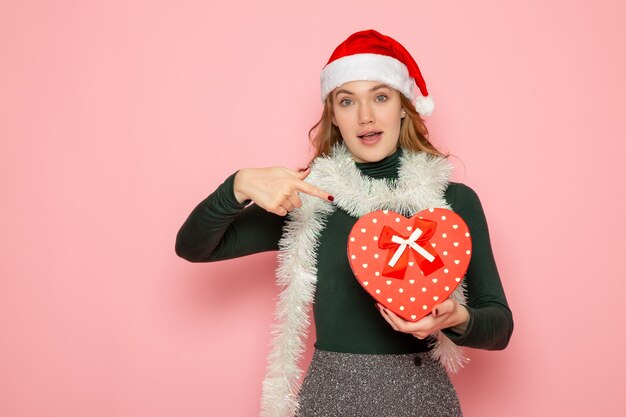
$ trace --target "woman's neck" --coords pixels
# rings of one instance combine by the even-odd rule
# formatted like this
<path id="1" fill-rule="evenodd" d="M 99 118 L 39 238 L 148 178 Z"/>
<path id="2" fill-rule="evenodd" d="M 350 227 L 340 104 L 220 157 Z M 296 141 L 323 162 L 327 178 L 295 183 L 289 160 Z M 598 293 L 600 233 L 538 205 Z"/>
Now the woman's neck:
<path id="1" fill-rule="evenodd" d="M 379 161 L 373 162 L 355 162 L 356 166 L 361 172 L 363 174 L 372 178 L 379 179 L 398 179 L 398 170 L 400 163 L 400 157 L 403 153 L 402 148 L 398 147 L 398 149 L 392 154 Z"/>

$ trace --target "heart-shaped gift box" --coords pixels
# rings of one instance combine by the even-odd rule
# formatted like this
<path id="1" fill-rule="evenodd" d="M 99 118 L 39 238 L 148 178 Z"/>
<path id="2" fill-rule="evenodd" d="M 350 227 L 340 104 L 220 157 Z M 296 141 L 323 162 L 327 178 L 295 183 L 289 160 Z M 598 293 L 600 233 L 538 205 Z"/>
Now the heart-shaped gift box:
<path id="1" fill-rule="evenodd" d="M 356 277 L 365 290 L 382 305 L 408 321 L 414 322 L 429 314 L 434 306 L 448 298 L 461 282 L 467 269 L 471 256 L 472 245 L 468 227 L 459 215 L 447 209 L 431 208 L 417 213 L 409 219 L 393 211 L 383 210 L 369 213 L 360 218 L 353 227 L 348 238 L 348 256 L 351 267 Z"/>

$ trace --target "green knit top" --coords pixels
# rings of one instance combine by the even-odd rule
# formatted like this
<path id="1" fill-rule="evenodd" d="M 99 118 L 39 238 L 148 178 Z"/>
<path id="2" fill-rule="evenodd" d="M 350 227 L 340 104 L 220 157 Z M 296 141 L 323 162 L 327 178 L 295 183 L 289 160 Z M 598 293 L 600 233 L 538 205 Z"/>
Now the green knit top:
<path id="1" fill-rule="evenodd" d="M 384 354 L 391 353 L 409 353 L 429 350 L 428 342 L 394 330 L 383 318 L 375 306 L 375 301 L 359 284 L 351 270 L 347 256 L 347 237 L 357 219 L 337 207 L 327 218 L 326 225 L 320 237 L 317 256 L 317 281 L 313 309 L 316 333 L 315 348 L 338 352 Z M 192 262 L 210 262 L 234 258 L 260 252 L 277 250 L 285 218 L 268 212 L 254 204 L 239 204 L 233 190 L 234 173 L 193 210 L 179 231 L 176 240 L 176 254 Z M 512 314 L 508 306 L 492 252 L 487 225 L 481 204 L 475 192 L 467 186 L 459 183 L 449 183 L 444 196 L 452 209 L 464 219 L 470 229 L 473 249 L 465 280 L 467 288 L 467 306 L 471 318 L 464 334 L 457 334 L 449 330 L 443 331 L 457 345 L 486 349 L 503 349 L 507 345 L 513 330 Z M 401 149 L 392 155 L 375 163 L 356 163 L 362 174 L 377 179 L 397 179 Z"/>

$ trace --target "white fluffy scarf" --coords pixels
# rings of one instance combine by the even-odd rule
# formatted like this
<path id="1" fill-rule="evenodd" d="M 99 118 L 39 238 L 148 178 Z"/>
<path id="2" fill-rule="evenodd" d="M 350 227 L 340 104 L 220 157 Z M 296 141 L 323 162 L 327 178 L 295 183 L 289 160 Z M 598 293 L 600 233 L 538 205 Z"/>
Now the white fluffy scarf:
<path id="1" fill-rule="evenodd" d="M 298 394 L 303 373 L 298 364 L 302 356 L 309 325 L 309 310 L 314 297 L 316 282 L 316 256 L 319 237 L 328 216 L 338 207 L 354 217 L 360 217 L 372 211 L 387 209 L 408 216 L 427 208 L 437 207 L 451 209 L 444 197 L 444 192 L 448 185 L 451 167 L 446 158 L 430 156 L 424 153 L 404 151 L 400 159 L 399 176 L 397 180 L 374 179 L 361 175 L 345 145 L 336 145 L 329 156 L 315 159 L 307 181 L 332 194 L 335 198 L 335 205 L 301 193 L 302 207 L 291 211 L 287 219 L 279 245 L 277 277 L 277 284 L 283 288 L 279 296 L 275 315 L 277 323 L 273 329 L 272 348 L 268 358 L 267 376 L 263 384 L 262 417 L 289 417 L 294 415 L 298 407 Z M 443 364 L 448 371 L 455 372 L 466 360 L 461 349 L 439 331 L 432 339 L 433 347 L 431 354 Z M 460 285 L 452 295 L 459 303 L 465 303 L 464 290 Z"/>

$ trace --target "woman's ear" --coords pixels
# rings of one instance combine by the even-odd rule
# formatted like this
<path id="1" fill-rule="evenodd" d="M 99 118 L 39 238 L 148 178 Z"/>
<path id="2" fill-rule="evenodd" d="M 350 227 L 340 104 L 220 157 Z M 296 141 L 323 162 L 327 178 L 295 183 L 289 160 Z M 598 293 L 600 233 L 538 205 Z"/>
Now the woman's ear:
<path id="1" fill-rule="evenodd" d="M 406 114 L 406 112 L 403 108 L 400 115 L 401 115 L 401 118 L 405 118 Z"/>

